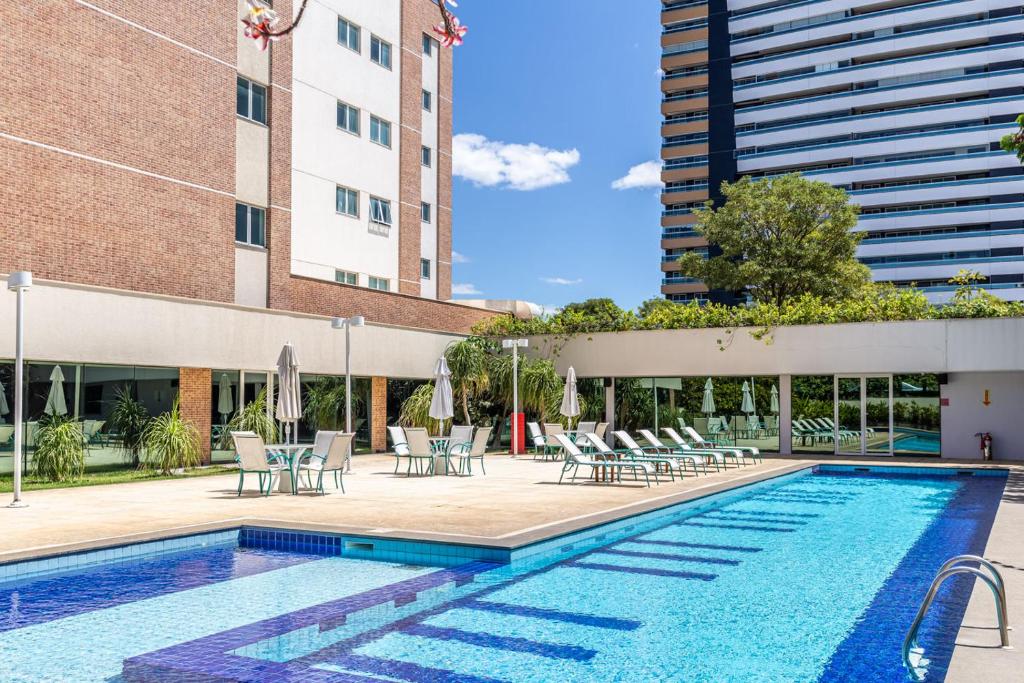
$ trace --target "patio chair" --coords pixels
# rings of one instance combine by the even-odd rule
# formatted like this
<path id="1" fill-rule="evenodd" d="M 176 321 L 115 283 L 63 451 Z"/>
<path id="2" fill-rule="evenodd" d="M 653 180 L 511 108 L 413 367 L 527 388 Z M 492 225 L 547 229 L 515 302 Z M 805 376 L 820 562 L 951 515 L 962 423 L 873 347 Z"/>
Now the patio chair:
<path id="1" fill-rule="evenodd" d="M 664 464 L 673 481 L 674 477 L 673 469 L 678 469 L 676 461 L 654 454 L 645 453 L 642 449 L 623 448 L 613 449 L 594 433 L 590 440 L 596 452 L 595 454 L 598 459 L 613 460 L 622 460 L 647 463 L 653 467 L 656 483 L 660 483 L 659 472 L 659 466 Z M 624 432 L 613 432 L 613 437 L 619 440 L 623 439 L 620 434 L 624 434 L 628 439 L 628 434 Z"/>
<path id="2" fill-rule="evenodd" d="M 575 481 L 579 467 L 584 466 L 591 467 L 591 474 L 599 468 L 605 468 L 617 470 L 621 481 L 621 470 L 629 470 L 633 472 L 635 480 L 639 481 L 638 472 L 644 473 L 647 486 L 650 487 L 650 474 L 657 475 L 652 465 L 645 462 L 637 462 L 632 460 L 600 459 L 585 454 L 564 434 L 558 434 L 553 436 L 567 455 L 558 483 L 562 483 L 565 473 L 572 470 L 571 481 Z"/>
<path id="3" fill-rule="evenodd" d="M 647 460 L 657 460 L 657 464 L 665 464 L 674 481 L 673 469 L 677 470 L 682 478 L 685 474 L 687 463 L 691 466 L 695 475 L 699 473 L 697 467 L 697 457 L 688 454 L 684 455 L 666 448 L 653 446 L 643 447 L 636 442 L 628 432 L 622 431 L 614 431 L 615 439 L 622 443 L 626 450 L 635 458 Z"/>
<path id="4" fill-rule="evenodd" d="M 426 460 L 427 466 L 425 474 L 432 475 L 434 471 L 434 454 L 432 450 L 427 430 L 423 428 L 409 428 L 404 431 L 408 440 L 409 456 L 409 465 L 407 469 L 407 476 L 411 476 L 411 470 L 414 463 L 415 463 L 418 476 L 424 474 L 422 467 L 423 461 Z"/>
<path id="5" fill-rule="evenodd" d="M 545 447 L 543 451 L 543 459 L 546 460 L 549 455 L 554 459 L 557 459 L 562 450 L 558 440 L 553 437 L 564 433 L 564 429 L 561 424 L 555 423 L 545 423 L 543 426 L 545 437 Z"/>
<path id="6" fill-rule="evenodd" d="M 484 458 L 492 427 L 485 427 L 477 430 L 471 443 L 463 444 L 459 446 L 458 450 L 452 450 L 450 455 L 459 458 L 459 467 L 458 471 L 460 475 L 466 473 L 472 476 L 472 460 L 479 460 L 481 470 L 485 476 L 486 472 L 484 465 Z"/>
<path id="7" fill-rule="evenodd" d="M 711 436 L 711 431 L 709 425 L 710 419 L 706 417 L 698 417 L 693 419 L 693 427 L 685 427 L 681 428 L 684 430 L 692 429 L 702 435 L 706 435 Z"/>
<path id="8" fill-rule="evenodd" d="M 580 422 L 576 429 L 577 433 L 576 444 L 582 451 L 586 452 L 589 447 L 589 444 L 585 435 L 588 433 L 595 432 L 597 424 L 596 422 Z"/>
<path id="9" fill-rule="evenodd" d="M 779 434 L 779 415 L 770 415 L 765 417 L 764 426 L 764 430 L 768 436 L 775 436 Z"/>
<path id="10" fill-rule="evenodd" d="M 748 416 L 747 421 L 747 425 L 749 438 L 759 438 L 763 429 L 758 416 L 753 414 Z"/>
<path id="11" fill-rule="evenodd" d="M 599 422 L 595 428 L 594 432 L 599 438 L 604 439 L 609 426 L 609 422 Z"/>
<path id="12" fill-rule="evenodd" d="M 442 454 L 445 461 L 445 474 L 448 474 L 450 467 L 450 460 L 453 454 L 458 450 L 469 449 L 472 445 L 474 431 L 474 427 L 470 426 L 452 426 L 446 448 Z"/>
<path id="13" fill-rule="evenodd" d="M 694 462 L 695 470 L 697 464 L 701 465 L 705 475 L 707 472 L 707 461 L 704 455 L 690 449 L 684 449 L 678 446 L 673 447 L 666 445 L 657 438 L 650 430 L 640 428 L 639 433 L 650 445 L 650 447 L 658 450 L 658 452 L 669 454 L 679 454 L 689 458 Z M 716 470 L 718 469 L 716 464 Z"/>
<path id="14" fill-rule="evenodd" d="M 763 458 L 760 457 L 760 450 L 756 447 L 744 447 L 731 444 L 726 444 L 725 449 L 731 451 L 740 453 L 745 465 L 745 454 L 749 454 L 756 464 L 759 460 L 763 463 Z M 694 445 L 698 447 L 706 447 L 710 446 L 714 449 L 722 448 L 716 442 L 707 440 L 702 437 L 691 428 L 686 428 L 686 432 L 694 442 Z"/>
<path id="15" fill-rule="evenodd" d="M 411 467 L 411 454 L 404 430 L 401 426 L 388 426 L 387 430 L 392 442 L 396 462 L 394 474 L 398 474 L 398 469 L 402 459 L 405 458 L 410 460 Z"/>
<path id="16" fill-rule="evenodd" d="M 330 432 L 318 432 L 312 454 L 303 458 L 298 464 L 297 469 L 298 475 L 305 470 L 310 488 L 314 488 L 312 482 L 312 474 L 317 473 L 317 482 L 314 489 L 324 496 L 323 476 L 326 471 L 334 473 L 335 487 L 345 493 L 343 482 L 343 471 L 351 449 L 354 433 Z M 318 450 L 324 443 L 327 450 Z M 296 476 L 296 485 L 299 480 Z"/>
<path id="17" fill-rule="evenodd" d="M 540 425 L 536 422 L 527 422 L 527 429 L 529 434 L 528 438 L 534 452 L 535 456 L 546 446 L 546 440 L 541 430 Z"/>
<path id="18" fill-rule="evenodd" d="M 231 432 L 239 465 L 240 476 L 237 493 L 238 497 L 242 492 L 245 474 L 257 474 L 259 478 L 259 490 L 262 495 L 269 496 L 280 473 L 289 468 L 282 455 L 274 455 L 268 456 L 262 437 L 252 432 Z"/>
<path id="19" fill-rule="evenodd" d="M 716 471 L 728 466 L 727 459 L 732 458 L 738 467 L 741 463 L 742 457 L 742 453 L 730 447 L 707 446 L 707 442 L 702 441 L 694 446 L 689 445 L 684 438 L 673 428 L 666 427 L 661 429 L 681 450 L 692 452 L 711 457 L 715 461 Z"/>
<path id="20" fill-rule="evenodd" d="M 0 446 L 8 445 L 6 444 L 12 440 L 14 432 L 14 425 L 9 425 L 4 424 L 0 426 Z"/>

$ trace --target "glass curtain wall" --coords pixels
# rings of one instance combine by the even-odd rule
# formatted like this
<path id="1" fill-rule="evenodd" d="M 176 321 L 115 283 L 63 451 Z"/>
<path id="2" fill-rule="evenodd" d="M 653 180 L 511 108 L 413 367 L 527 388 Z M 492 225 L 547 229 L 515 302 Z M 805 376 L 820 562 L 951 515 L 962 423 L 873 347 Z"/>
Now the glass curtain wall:
<path id="1" fill-rule="evenodd" d="M 778 376 L 713 377 L 657 379 L 658 411 L 658 428 L 672 427 L 684 437 L 688 437 L 687 427 L 698 433 L 701 437 L 725 445 L 756 447 L 765 452 L 777 452 L 779 448 L 779 415 Z"/>
<path id="2" fill-rule="evenodd" d="M 893 376 L 893 450 L 896 455 L 921 455 L 940 456 L 940 401 L 938 376 L 934 374 L 906 374 Z"/>
<path id="3" fill-rule="evenodd" d="M 791 382 L 792 420 L 792 453 L 834 453 L 836 448 L 833 429 L 835 398 L 834 376 L 830 375 L 818 375 L 814 376 L 793 376 Z M 860 420 L 857 409 L 850 410 L 840 405 L 840 447 L 859 448 L 858 435 L 852 430 L 859 430 Z M 857 403 L 859 407 L 859 382 L 855 386 Z M 840 391 L 844 390 L 841 384 Z M 849 430 L 844 428 L 850 426 Z"/>
<path id="4" fill-rule="evenodd" d="M 232 448 L 222 448 L 222 437 L 228 424 L 234 415 L 241 407 L 240 371 L 235 370 L 213 370 L 212 375 L 211 398 L 211 463 L 233 462 L 235 453 Z"/>
<path id="5" fill-rule="evenodd" d="M 12 363 L 0 361 L 0 472 L 9 471 L 12 467 L 10 456 L 13 451 L 13 445 L 14 393 L 14 367 Z"/>
<path id="6" fill-rule="evenodd" d="M 298 424 L 298 441 L 311 444 L 318 430 L 335 431 L 343 431 L 346 425 L 345 412 L 345 377 L 305 374 L 300 374 L 302 396 L 303 418 Z M 354 452 L 366 452 L 370 451 L 371 389 L 372 384 L 369 377 L 352 377 L 352 427 L 355 433 Z"/>

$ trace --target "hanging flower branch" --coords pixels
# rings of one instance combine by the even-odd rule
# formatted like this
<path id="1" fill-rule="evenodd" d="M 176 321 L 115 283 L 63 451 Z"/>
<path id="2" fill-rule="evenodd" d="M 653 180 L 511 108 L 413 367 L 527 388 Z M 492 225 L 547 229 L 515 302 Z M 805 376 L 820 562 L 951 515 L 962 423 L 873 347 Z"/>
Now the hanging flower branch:
<path id="1" fill-rule="evenodd" d="M 279 18 L 276 12 L 263 0 L 246 0 L 248 11 L 246 16 L 241 19 L 246 37 L 254 40 L 261 51 L 266 50 L 270 43 L 293 32 L 302 19 L 309 0 L 303 0 L 293 22 L 282 28 L 278 28 Z M 463 37 L 468 30 L 451 11 L 447 10 L 447 4 L 456 7 L 457 3 L 452 0 L 437 0 L 442 22 L 433 28 L 441 37 L 440 43 L 446 47 L 457 46 L 463 44 Z"/>
<path id="2" fill-rule="evenodd" d="M 1022 114 L 1016 119 L 1016 123 L 1020 126 L 1017 132 L 1005 135 L 1001 139 L 1001 147 L 1004 151 L 1015 154 L 1023 165 L 1024 163 L 1024 114 Z"/>

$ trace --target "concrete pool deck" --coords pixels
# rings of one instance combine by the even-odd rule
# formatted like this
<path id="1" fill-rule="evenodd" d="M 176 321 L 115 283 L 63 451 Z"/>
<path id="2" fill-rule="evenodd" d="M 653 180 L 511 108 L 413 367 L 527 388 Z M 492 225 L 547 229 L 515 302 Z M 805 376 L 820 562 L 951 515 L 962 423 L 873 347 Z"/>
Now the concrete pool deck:
<path id="1" fill-rule="evenodd" d="M 487 476 L 407 478 L 393 475 L 394 459 L 388 456 L 359 456 L 354 461 L 354 473 L 345 477 L 346 496 L 334 491 L 328 483 L 326 497 L 304 492 L 296 497 L 277 493 L 265 499 L 255 492 L 255 477 L 241 498 L 236 497 L 237 475 L 233 475 L 27 492 L 28 509 L 0 508 L 0 563 L 244 525 L 264 526 L 513 548 L 652 509 L 659 508 L 795 471 L 819 462 L 942 467 L 979 466 L 978 462 L 897 458 L 769 458 L 763 463 L 649 487 L 629 481 L 613 486 L 593 484 L 557 485 L 561 464 L 495 455 L 487 457 Z M 959 637 L 947 681 L 957 681 L 984 676 L 987 683 L 1022 680 L 1024 630 L 1010 632 L 1017 650 L 999 650 L 992 598 L 983 584 L 975 588 Z M 986 548 L 986 556 L 999 566 L 1006 582 L 1011 622 L 1024 613 L 1024 543 L 1019 530 L 1024 527 L 1024 466 L 995 463 L 1012 471 Z"/>

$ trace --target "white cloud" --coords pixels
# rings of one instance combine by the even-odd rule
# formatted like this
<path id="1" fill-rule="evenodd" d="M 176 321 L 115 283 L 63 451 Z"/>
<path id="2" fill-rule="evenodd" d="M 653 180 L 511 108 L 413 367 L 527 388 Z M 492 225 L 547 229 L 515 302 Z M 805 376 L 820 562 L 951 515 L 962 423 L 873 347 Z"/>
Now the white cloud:
<path id="1" fill-rule="evenodd" d="M 453 250 L 451 254 L 453 264 L 469 263 L 471 261 L 468 257 L 461 253 Z"/>
<path id="2" fill-rule="evenodd" d="M 451 291 L 452 295 L 480 295 L 483 293 L 475 287 L 477 286 L 470 283 L 463 283 L 461 284 L 453 284 Z"/>
<path id="3" fill-rule="evenodd" d="M 581 279 L 572 279 L 572 280 L 560 277 L 542 277 L 541 280 L 549 284 L 566 286 L 580 284 L 584 281 Z"/>
<path id="4" fill-rule="evenodd" d="M 580 162 L 580 154 L 577 149 L 557 150 L 548 148 L 532 143 L 524 145 L 492 141 L 480 134 L 460 134 L 453 137 L 453 174 L 479 186 L 504 188 L 525 191 L 539 189 L 570 182 L 569 169 Z"/>
<path id="5" fill-rule="evenodd" d="M 652 160 L 631 167 L 626 176 L 615 180 L 612 184 L 612 188 L 618 190 L 624 190 L 642 188 L 659 188 L 663 186 L 661 178 L 662 162 L 656 160 Z"/>

